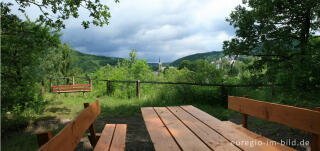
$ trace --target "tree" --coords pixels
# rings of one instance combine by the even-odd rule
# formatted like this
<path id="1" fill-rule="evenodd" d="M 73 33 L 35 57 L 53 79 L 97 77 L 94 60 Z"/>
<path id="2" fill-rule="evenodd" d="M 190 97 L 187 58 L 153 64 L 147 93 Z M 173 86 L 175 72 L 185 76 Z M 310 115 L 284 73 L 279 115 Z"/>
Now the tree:
<path id="1" fill-rule="evenodd" d="M 89 11 L 89 20 L 82 20 L 82 26 L 87 29 L 91 23 L 96 26 L 102 26 L 109 23 L 108 20 L 111 16 L 109 11 L 109 7 L 98 0 L 93 1 L 87 0 L 42 0 L 38 1 L 34 0 L 15 0 L 16 4 L 18 5 L 19 9 L 23 14 L 27 8 L 31 6 L 35 6 L 43 13 L 39 16 L 38 20 L 43 22 L 52 27 L 57 28 L 65 28 L 65 24 L 63 22 L 71 17 L 78 18 L 79 14 L 81 8 L 85 9 Z M 115 0 L 116 4 L 120 0 Z M 11 4 L 13 3 L 8 3 Z"/>
<path id="2" fill-rule="evenodd" d="M 63 75 L 64 76 L 69 76 L 69 72 L 72 61 L 71 56 L 71 51 L 69 47 L 65 42 L 64 44 L 60 46 L 61 52 L 60 50 L 61 54 L 61 62 L 62 60 L 61 65 L 62 65 L 61 72 Z"/>
<path id="3" fill-rule="evenodd" d="M 136 51 L 133 47 L 131 52 L 129 52 L 129 67 L 131 67 L 137 60 L 137 49 Z"/>
<path id="4" fill-rule="evenodd" d="M 320 3 L 316 0 L 274 0 L 270 1 L 260 0 L 244 0 L 242 6 L 238 5 L 227 20 L 236 30 L 236 38 L 224 42 L 223 46 L 223 50 L 226 55 L 240 55 L 255 56 L 259 58 L 250 68 L 254 71 L 256 76 L 264 76 L 264 79 L 270 82 L 277 82 L 302 88 L 302 89 L 309 90 L 311 89 L 304 89 L 310 85 L 314 85 L 312 79 L 319 79 L 319 73 L 315 73 L 315 69 L 320 67 L 316 55 L 320 51 L 318 47 L 311 43 L 312 39 L 316 38 L 319 33 L 320 23 Z"/>
<path id="5" fill-rule="evenodd" d="M 190 67 L 192 63 L 190 63 L 192 62 L 188 60 L 184 60 L 179 64 L 178 69 L 180 70 L 184 68 L 186 68 L 190 70 Z"/>
<path id="6" fill-rule="evenodd" d="M 81 73 L 78 68 L 73 71 L 70 71 L 70 67 L 72 62 L 71 55 L 71 50 L 69 46 L 65 43 L 64 44 L 60 44 L 56 47 L 52 47 L 48 49 L 44 50 L 46 51 L 43 57 L 40 57 L 44 59 L 42 59 L 39 67 L 41 71 L 41 74 L 43 79 L 47 79 L 53 77 L 66 76 L 70 76 L 72 72 L 76 73 L 79 72 Z"/>
<path id="7" fill-rule="evenodd" d="M 57 47 L 60 42 L 58 33 L 50 28 L 39 23 L 30 22 L 29 20 L 25 21 L 20 20 L 16 15 L 10 14 L 10 10 L 7 5 L 1 3 L 1 96 L 2 108 L 11 109 L 18 106 L 22 111 L 25 106 L 31 102 L 39 101 L 39 88 L 37 84 L 41 78 L 39 70 L 39 65 L 41 62 L 41 57 L 44 56 L 47 49 L 53 47 Z"/>

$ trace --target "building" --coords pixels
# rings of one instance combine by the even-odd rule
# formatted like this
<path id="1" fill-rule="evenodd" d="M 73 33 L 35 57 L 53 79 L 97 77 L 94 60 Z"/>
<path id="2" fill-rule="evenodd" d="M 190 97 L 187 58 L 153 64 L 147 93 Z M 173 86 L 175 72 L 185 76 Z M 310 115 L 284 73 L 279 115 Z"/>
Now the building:
<path id="1" fill-rule="evenodd" d="M 160 59 L 160 57 L 159 57 L 158 70 L 158 72 L 161 72 L 163 70 L 162 67 L 162 63 Z"/>

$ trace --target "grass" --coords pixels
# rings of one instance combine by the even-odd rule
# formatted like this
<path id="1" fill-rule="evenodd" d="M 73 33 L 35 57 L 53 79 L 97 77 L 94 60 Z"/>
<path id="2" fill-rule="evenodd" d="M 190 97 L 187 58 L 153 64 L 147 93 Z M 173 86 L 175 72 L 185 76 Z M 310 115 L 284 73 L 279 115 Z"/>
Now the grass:
<path id="1" fill-rule="evenodd" d="M 2 120 L 2 142 L 1 150 L 36 150 L 38 147 L 36 137 L 34 132 L 28 132 L 24 130 L 26 126 L 31 125 L 40 121 L 44 121 L 50 119 L 71 119 L 77 116 L 83 109 L 83 103 L 88 102 L 92 103 L 96 100 L 98 100 L 101 108 L 101 113 L 98 119 L 131 117 L 141 116 L 140 108 L 148 106 L 167 106 L 192 105 L 208 113 L 221 120 L 227 120 L 235 114 L 236 112 L 227 109 L 217 104 L 221 104 L 221 100 L 219 100 L 219 89 L 217 88 L 177 86 L 161 86 L 152 87 L 145 84 L 142 88 L 142 94 L 140 99 L 134 98 L 135 88 L 136 87 L 132 86 L 132 91 L 128 91 L 128 87 L 118 87 L 116 92 L 118 97 L 111 97 L 103 95 L 103 92 L 96 93 L 105 89 L 93 89 L 97 91 L 88 93 L 84 97 L 82 93 L 65 94 L 61 94 L 60 97 L 56 94 L 47 93 L 45 99 L 47 104 L 42 113 L 36 113 L 31 110 L 28 110 L 24 113 L 18 116 L 14 116 L 10 119 Z M 286 102 L 289 98 L 281 96 L 281 93 L 274 98 L 271 97 L 270 89 L 268 88 L 251 89 L 239 88 L 229 89 L 229 95 L 242 96 L 247 93 L 251 98 L 266 101 L 271 101 L 277 103 L 291 105 L 308 105 L 312 107 L 317 103 L 302 101 L 296 101 Z M 65 125 L 60 123 L 56 123 L 58 126 L 53 130 L 53 134 L 57 133 Z M 265 121 L 257 121 L 252 123 L 253 125 L 257 126 L 266 124 Z M 4 134 L 3 132 L 3 127 L 8 128 Z M 122 96 L 119 94 L 131 96 L 130 97 Z M 297 104 L 289 104 L 293 102 Z"/>
<path id="2" fill-rule="evenodd" d="M 87 94 L 84 97 L 82 93 L 76 93 L 72 94 L 61 94 L 60 97 L 56 94 L 46 94 L 45 100 L 49 101 L 43 112 L 36 114 L 32 113 L 32 118 L 27 120 L 29 125 L 38 121 L 50 119 L 71 119 L 77 116 L 83 109 L 83 103 L 88 102 L 92 103 L 96 100 L 99 100 L 101 110 L 101 114 L 99 116 L 100 119 L 111 118 L 119 118 L 126 117 L 141 116 L 140 108 L 147 106 L 168 106 L 183 105 L 187 105 L 191 104 L 222 120 L 227 120 L 234 112 L 226 109 L 220 106 L 214 106 L 198 103 L 189 103 L 177 100 L 167 99 L 169 98 L 156 99 L 145 96 L 139 99 L 136 98 L 124 99 L 106 96 L 96 97 L 91 94 Z M 19 150 L 34 150 L 38 149 L 36 135 L 32 132 L 27 132 L 26 130 L 16 131 L 13 129 L 9 130 L 14 132 L 6 133 L 1 142 L 2 143 L 1 150 L 8 150 L 12 151 Z M 52 131 L 54 135 L 63 128 L 65 124 L 57 123 L 58 127 Z M 19 120 L 14 118 L 10 120 Z"/>
<path id="3" fill-rule="evenodd" d="M 59 118 L 72 118 L 76 116 L 79 112 L 83 110 L 83 103 L 87 102 L 92 103 L 96 100 L 99 100 L 101 111 L 100 117 L 107 118 L 119 118 L 124 117 L 139 116 L 141 115 L 140 108 L 148 106 L 168 106 L 185 105 L 189 105 L 190 103 L 186 104 L 181 101 L 163 100 L 161 101 L 147 97 L 143 97 L 139 99 L 135 98 L 125 99 L 118 98 L 105 96 L 97 98 L 93 96 L 84 96 L 77 94 L 67 94 L 67 96 L 61 96 L 59 101 L 57 96 L 50 94 L 48 97 L 51 103 L 46 107 L 45 111 L 41 116 L 48 117 L 53 116 Z M 224 108 L 220 106 L 214 106 L 196 103 L 191 103 L 193 105 L 220 119 L 225 120 L 230 116 L 235 112 L 233 112 Z"/>

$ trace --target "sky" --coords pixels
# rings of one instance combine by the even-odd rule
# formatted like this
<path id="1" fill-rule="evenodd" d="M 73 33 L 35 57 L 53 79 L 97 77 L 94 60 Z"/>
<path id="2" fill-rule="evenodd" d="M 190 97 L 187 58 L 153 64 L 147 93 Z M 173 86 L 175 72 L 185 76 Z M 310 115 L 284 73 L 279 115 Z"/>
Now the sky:
<path id="1" fill-rule="evenodd" d="M 92 25 L 89 29 L 83 29 L 81 23 L 82 19 L 88 17 L 88 12 L 82 9 L 78 19 L 73 18 L 65 21 L 66 29 L 62 30 L 63 34 L 61 38 L 62 42 L 69 44 L 73 49 L 90 54 L 125 58 L 133 48 L 136 49 L 138 58 L 143 58 L 150 62 L 157 62 L 160 56 L 162 62 L 170 62 L 182 57 L 192 54 L 213 51 L 221 51 L 222 47 L 223 41 L 231 39 L 235 34 L 235 29 L 231 26 L 225 20 L 234 8 L 242 2 L 241 0 L 195 0 L 133 0 L 120 0 L 120 3 L 115 3 L 110 0 L 106 3 L 110 8 L 111 16 L 109 25 L 105 25 L 102 27 L 96 27 Z M 29 17 L 33 18 L 39 14 L 39 10 L 35 6 L 26 10 Z"/>

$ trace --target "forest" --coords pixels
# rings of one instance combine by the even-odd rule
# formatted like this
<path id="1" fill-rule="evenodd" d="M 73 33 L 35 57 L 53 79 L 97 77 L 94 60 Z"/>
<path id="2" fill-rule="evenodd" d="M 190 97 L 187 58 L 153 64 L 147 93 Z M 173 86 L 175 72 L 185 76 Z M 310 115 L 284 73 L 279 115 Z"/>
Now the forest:
<path id="1" fill-rule="evenodd" d="M 115 58 L 100 56 L 89 56 L 72 49 L 70 44 L 61 42 L 61 30 L 64 26 L 64 20 L 72 16 L 77 17 L 78 11 L 77 6 L 79 2 L 48 1 L 37 4 L 39 7 L 47 5 L 54 12 L 63 12 L 55 21 L 45 12 L 35 21 L 31 21 L 26 15 L 24 20 L 12 13 L 12 4 L 1 2 L 1 126 L 2 142 L 1 149 L 8 150 L 22 150 L 21 146 L 32 143 L 27 150 L 33 150 L 37 149 L 35 137 L 32 132 L 25 130 L 39 121 L 54 118 L 71 118 L 81 111 L 83 101 L 87 100 L 91 102 L 97 99 L 102 101 L 102 105 L 106 111 L 102 111 L 103 116 L 107 118 L 139 116 L 140 112 L 139 108 L 145 106 L 166 106 L 191 104 L 222 120 L 227 120 L 236 114 L 227 109 L 226 95 L 239 96 L 247 95 L 251 98 L 276 103 L 311 109 L 320 106 L 320 3 L 316 0 L 301 1 L 277 0 L 272 1 L 256 0 L 243 1 L 244 6 L 238 5 L 226 20 L 230 25 L 236 29 L 235 37 L 224 42 L 222 53 L 215 52 L 199 54 L 185 57 L 163 65 L 165 69 L 158 69 L 158 64 L 148 64 L 146 59 L 138 58 L 139 50 L 132 48 L 128 58 Z M 71 77 L 76 76 L 75 84 L 88 84 L 88 79 L 92 79 L 93 91 L 84 94 L 80 93 L 58 95 L 50 92 L 50 79 L 53 79 L 53 85 L 71 85 L 72 81 L 60 77 Z M 109 11 L 99 3 L 86 4 L 92 12 L 92 21 L 83 21 L 83 28 L 90 28 L 90 25 L 101 26 L 108 23 Z M 176 84 L 163 84 L 141 83 L 141 98 L 136 97 L 136 83 L 111 82 L 111 92 L 107 92 L 106 80 L 121 81 L 180 82 L 218 85 L 216 86 L 207 86 Z M 22 11 L 35 1 L 17 1 Z M 45 96 L 41 92 L 41 87 L 42 81 L 46 89 Z M 34 140 L 23 141 L 31 136 Z M 61 125 L 59 125 L 56 129 L 62 129 Z M 22 137 L 18 139 L 20 133 Z"/>

